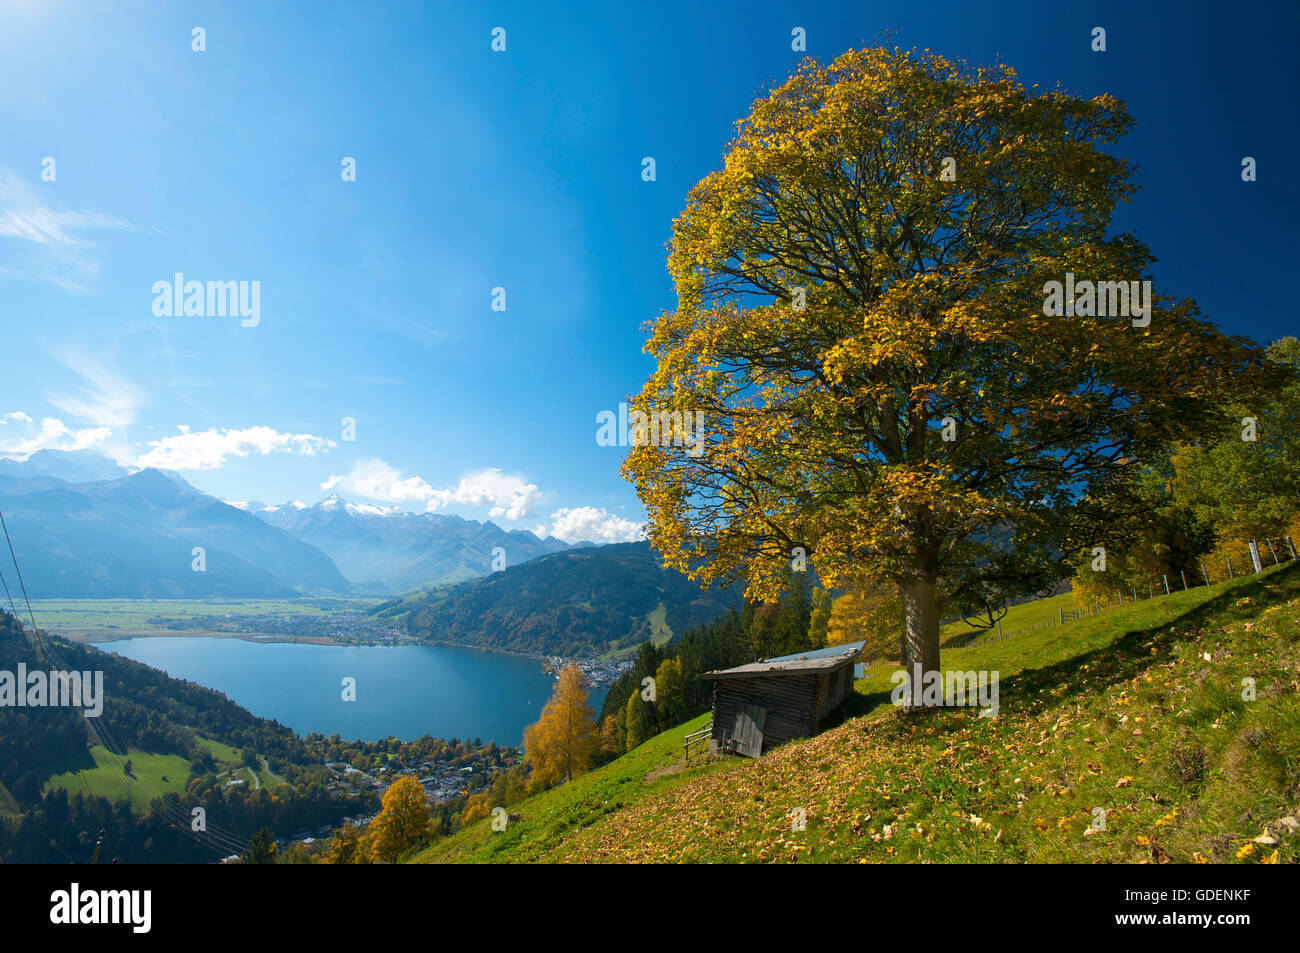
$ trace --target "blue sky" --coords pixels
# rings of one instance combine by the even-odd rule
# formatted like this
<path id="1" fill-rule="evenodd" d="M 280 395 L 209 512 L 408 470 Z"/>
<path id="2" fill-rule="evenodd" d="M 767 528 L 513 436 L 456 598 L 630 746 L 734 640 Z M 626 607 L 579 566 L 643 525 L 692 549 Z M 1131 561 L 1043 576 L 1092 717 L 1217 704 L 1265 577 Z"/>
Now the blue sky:
<path id="1" fill-rule="evenodd" d="M 1141 190 L 1117 218 L 1155 251 L 1157 291 L 1195 298 L 1221 328 L 1265 341 L 1296 330 L 1293 287 L 1297 248 L 1295 3 L 1213 10 L 1208 3 L 1006 4 L 951 2 L 556 4 L 518 3 L 66 3 L 55 0 L 0 0 L 0 310 L 5 368 L 0 394 L 0 452 L 16 456 L 42 446 L 96 446 L 123 462 L 170 465 L 200 488 L 229 500 L 314 500 L 328 492 L 592 539 L 632 538 L 644 512 L 617 472 L 624 449 L 596 445 L 596 416 L 637 391 L 652 366 L 641 350 L 644 323 L 674 303 L 663 250 L 688 188 L 719 164 L 734 125 L 758 93 L 794 68 L 791 29 L 805 28 L 809 55 L 822 59 L 883 39 L 977 62 L 1007 61 L 1025 82 L 1121 97 L 1138 123 L 1118 150 L 1139 164 Z M 188 280 L 259 281 L 260 323 L 244 328 L 237 317 L 156 317 L 153 286 L 179 272 Z M 1258 182 L 1241 182 L 1241 157 L 1257 159 Z M 1107 52 L 1090 50 L 1092 27 L 1107 29 Z M 641 181 L 642 157 L 655 157 L 657 181 Z M 356 182 L 341 181 L 342 158 L 356 158 Z M 490 50 L 495 26 L 506 28 L 506 52 Z M 506 289 L 506 311 L 492 311 L 492 288 Z M 206 50 L 192 51 L 192 28 L 204 28 Z M 343 440 L 343 418 L 355 418 L 355 441 Z M 44 158 L 54 158 L 55 181 L 42 180 Z"/>

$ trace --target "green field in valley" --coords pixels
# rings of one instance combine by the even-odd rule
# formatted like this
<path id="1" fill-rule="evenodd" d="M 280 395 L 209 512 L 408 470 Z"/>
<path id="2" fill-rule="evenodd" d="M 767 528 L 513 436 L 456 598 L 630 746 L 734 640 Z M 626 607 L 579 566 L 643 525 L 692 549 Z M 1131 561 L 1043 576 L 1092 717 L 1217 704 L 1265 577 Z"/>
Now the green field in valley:
<path id="1" fill-rule="evenodd" d="M 124 756 L 115 755 L 97 744 L 90 751 L 95 766 L 53 774 L 45 783 L 44 790 L 62 788 L 71 796 L 78 792 L 108 798 L 112 803 L 129 798 L 133 811 L 140 813 L 147 811 L 151 800 L 163 793 L 183 794 L 190 777 L 189 760 L 176 755 L 148 753 L 131 747 Z M 269 772 L 266 761 L 260 758 L 257 770 L 244 766 L 240 752 L 226 744 L 198 736 L 195 743 L 210 752 L 217 762 L 217 778 L 242 780 L 249 788 L 273 788 L 285 783 L 284 779 Z M 122 770 L 129 760 L 131 767 L 130 777 Z M 4 812 L 4 799 L 0 794 L 0 813 Z"/>
<path id="2" fill-rule="evenodd" d="M 169 599 L 32 599 L 33 612 L 41 628 L 60 635 L 77 638 L 123 638 L 135 636 L 198 634 L 230 634 L 203 628 L 205 618 L 215 622 L 227 616 L 298 617 L 324 617 L 340 609 L 361 610 L 376 604 L 379 600 L 351 599 L 303 599 L 277 600 Z M 187 627 L 180 629 L 168 626 L 170 620 L 183 621 Z"/>
<path id="3" fill-rule="evenodd" d="M 135 813 L 147 812 L 151 799 L 165 793 L 183 794 L 190 774 L 189 761 L 176 755 L 155 754 L 129 749 L 125 757 L 114 755 L 101 745 L 95 745 L 90 752 L 96 767 L 54 775 L 46 781 L 45 791 L 63 787 L 70 796 L 80 791 L 84 794 L 104 797 L 114 803 L 128 798 Z M 130 761 L 131 775 L 125 774 L 124 765 Z"/>

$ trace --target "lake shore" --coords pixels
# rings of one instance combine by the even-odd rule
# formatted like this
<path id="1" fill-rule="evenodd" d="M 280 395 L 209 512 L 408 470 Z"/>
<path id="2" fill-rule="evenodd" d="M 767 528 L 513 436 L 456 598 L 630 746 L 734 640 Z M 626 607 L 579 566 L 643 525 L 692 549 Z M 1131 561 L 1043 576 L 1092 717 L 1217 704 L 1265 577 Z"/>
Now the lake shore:
<path id="1" fill-rule="evenodd" d="M 225 631 L 187 630 L 182 631 L 162 629 L 116 633 L 60 631 L 50 629 L 51 634 L 81 644 L 99 644 L 139 638 L 158 638 L 169 637 L 238 639 L 255 643 L 293 643 L 343 646 L 357 644 L 342 641 L 325 636 L 291 636 L 280 633 L 238 633 Z"/>

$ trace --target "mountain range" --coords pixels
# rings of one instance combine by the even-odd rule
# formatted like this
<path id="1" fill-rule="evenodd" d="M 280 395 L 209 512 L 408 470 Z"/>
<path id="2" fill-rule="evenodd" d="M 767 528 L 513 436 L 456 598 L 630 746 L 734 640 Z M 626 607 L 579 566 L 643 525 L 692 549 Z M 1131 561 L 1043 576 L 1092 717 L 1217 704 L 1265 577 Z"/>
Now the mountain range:
<path id="1" fill-rule="evenodd" d="M 24 460 L 0 459 L 0 478 L 30 479 L 43 476 L 56 478 L 71 483 L 77 483 L 116 479 L 128 475 L 130 471 L 104 456 L 91 450 L 60 451 L 45 449 L 33 453 Z"/>
<path id="2" fill-rule="evenodd" d="M 398 508 L 351 503 L 335 495 L 311 505 L 298 502 L 277 506 L 226 503 L 193 487 L 177 473 L 153 469 L 131 472 L 94 451 L 41 450 L 24 460 L 0 459 L 0 501 L 30 595 L 45 598 L 276 598 L 322 593 L 395 595 L 414 589 L 463 581 L 492 572 L 496 554 L 509 565 L 572 547 L 567 543 L 450 515 L 406 512 Z M 195 547 L 202 548 L 202 571 L 197 571 Z"/>
<path id="3" fill-rule="evenodd" d="M 314 547 L 159 470 L 147 469 L 114 479 L 72 483 L 55 476 L 16 477 L 10 467 L 0 479 L 0 501 L 30 596 L 41 598 L 194 598 L 203 597 L 276 598 L 316 592 L 347 592 L 350 585 L 330 559 Z"/>
<path id="4" fill-rule="evenodd" d="M 529 531 L 507 531 L 490 522 L 482 523 L 452 515 L 408 512 L 399 508 L 351 503 L 334 494 L 311 506 L 296 501 L 278 506 L 246 505 L 252 514 L 318 548 L 330 557 L 358 592 L 370 594 L 397 594 L 424 586 L 458 582 L 487 575 L 497 568 L 525 562 L 538 556 L 569 549 L 570 544 L 554 538 L 541 539 Z M 502 557 L 494 568 L 494 550 Z"/>
<path id="5" fill-rule="evenodd" d="M 32 598 L 277 598 L 332 593 L 400 596 L 374 610 L 420 640 L 546 655 L 594 655 L 624 651 L 647 639 L 661 643 L 687 628 L 710 620 L 741 604 L 740 587 L 703 592 L 683 574 L 666 568 L 648 543 L 574 544 L 449 515 L 408 512 L 395 507 L 353 503 L 334 495 L 310 505 L 297 501 L 277 506 L 224 502 L 191 486 L 179 474 L 153 469 L 129 472 L 92 451 L 41 451 L 22 461 L 0 460 L 0 503 Z"/>

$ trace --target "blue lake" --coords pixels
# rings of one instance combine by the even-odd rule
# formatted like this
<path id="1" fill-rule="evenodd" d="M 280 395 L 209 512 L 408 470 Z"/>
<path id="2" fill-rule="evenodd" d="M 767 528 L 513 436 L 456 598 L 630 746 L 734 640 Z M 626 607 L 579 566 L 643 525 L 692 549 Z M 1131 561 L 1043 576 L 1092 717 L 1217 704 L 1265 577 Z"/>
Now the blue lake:
<path id="1" fill-rule="evenodd" d="M 277 720 L 299 733 L 339 734 L 344 739 L 374 740 L 394 736 L 407 741 L 426 734 L 442 738 L 494 740 L 505 745 L 520 743 L 525 726 L 535 721 L 552 692 L 553 678 L 542 670 L 540 661 L 512 655 L 441 646 L 338 646 L 205 637 L 148 637 L 100 643 L 99 647 L 218 691 L 256 715 Z M 356 679 L 356 701 L 342 701 L 344 677 Z M 606 690 L 591 689 L 589 704 L 598 713 Z"/>

